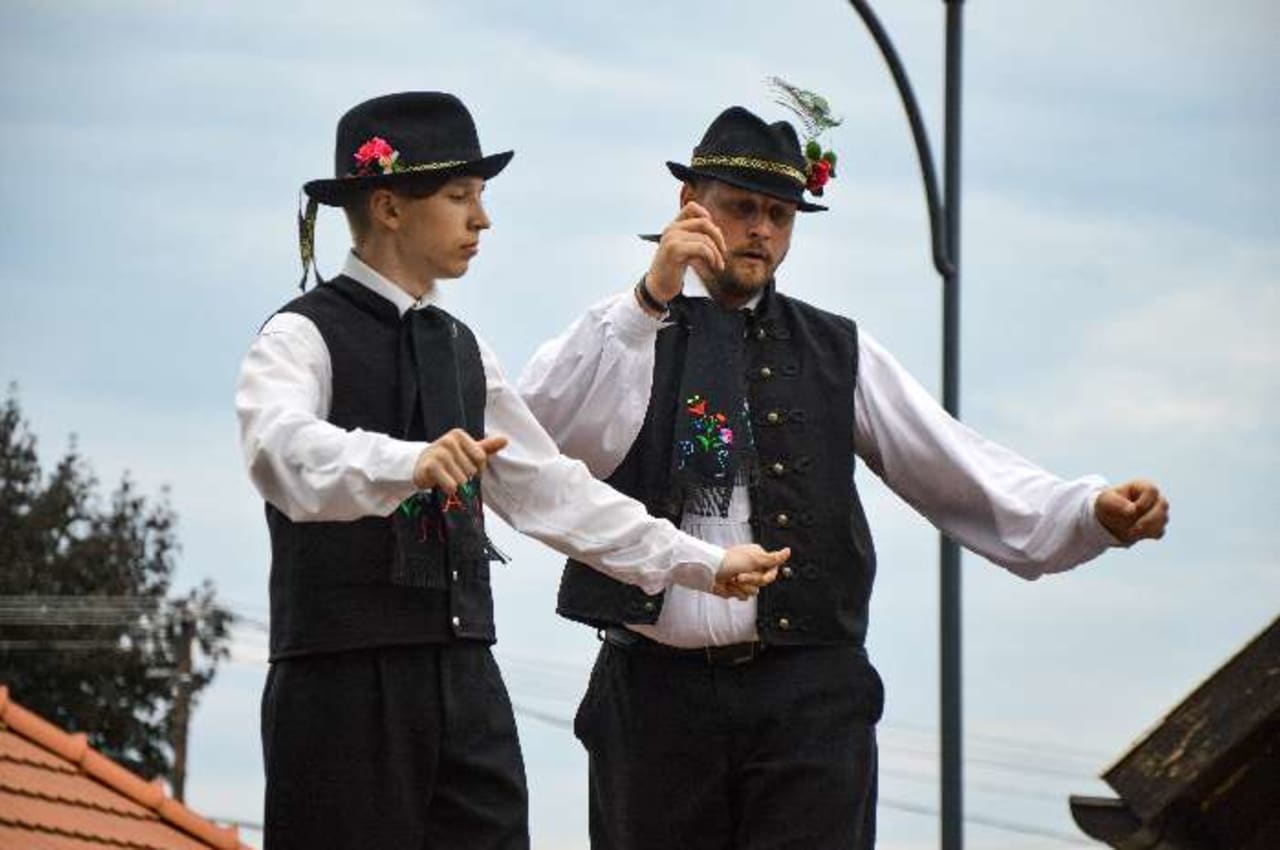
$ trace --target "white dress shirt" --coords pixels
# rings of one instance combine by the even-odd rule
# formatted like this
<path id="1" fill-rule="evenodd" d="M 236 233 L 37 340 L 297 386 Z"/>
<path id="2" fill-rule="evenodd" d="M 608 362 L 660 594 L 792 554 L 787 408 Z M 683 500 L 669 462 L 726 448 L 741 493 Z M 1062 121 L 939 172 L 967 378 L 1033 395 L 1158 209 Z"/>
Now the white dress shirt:
<path id="1" fill-rule="evenodd" d="M 270 318 L 250 347 L 240 370 L 235 397 L 244 459 L 252 480 L 263 497 L 294 521 L 346 521 L 368 516 L 387 516 L 414 491 L 413 476 L 416 462 L 427 443 L 402 440 L 381 433 L 343 429 L 326 421 L 332 397 L 330 354 L 316 325 L 299 314 L 284 312 Z M 490 459 L 481 479 L 486 504 L 515 529 L 652 594 L 678 583 L 693 592 L 710 587 L 724 554 L 721 546 L 679 533 L 669 522 L 650 517 L 641 505 L 596 480 L 581 462 L 563 456 L 504 376 L 492 348 L 477 338 L 487 384 L 486 433 L 505 436 L 510 443 Z M 401 313 L 436 302 L 435 289 L 417 301 L 351 253 L 342 273 L 393 303 Z"/>
<path id="2" fill-rule="evenodd" d="M 1115 542 L 1094 516 L 1094 501 L 1107 482 L 1095 475 L 1064 482 L 1011 451 L 986 439 L 953 418 L 868 334 L 859 329 L 852 449 L 894 492 L 963 546 L 1027 579 L 1067 569 L 1097 556 Z M 608 477 L 623 460 L 642 427 L 651 392 L 656 333 L 664 323 L 645 314 L 630 290 L 598 303 L 558 337 L 540 347 L 517 383 L 524 400 L 567 455 L 582 459 L 597 477 Z M 699 647 L 755 640 L 756 600 L 730 600 L 671 588 L 657 624 L 628 626 L 646 636 L 677 647 Z M 751 542 L 749 490 L 743 485 L 734 489 L 726 518 L 684 515 L 681 528 L 703 539 L 725 545 Z M 688 273 L 683 287 L 686 297 L 709 297 L 696 274 Z"/>

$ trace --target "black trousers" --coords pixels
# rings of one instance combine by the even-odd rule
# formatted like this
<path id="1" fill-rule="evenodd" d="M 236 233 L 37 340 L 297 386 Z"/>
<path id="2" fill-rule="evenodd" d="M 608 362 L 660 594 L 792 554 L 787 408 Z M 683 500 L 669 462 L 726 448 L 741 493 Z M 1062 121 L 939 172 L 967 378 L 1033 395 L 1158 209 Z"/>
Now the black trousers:
<path id="1" fill-rule="evenodd" d="M 596 850 L 867 850 L 875 845 L 876 757 L 875 726 L 883 708 L 883 685 L 860 647 L 770 647 L 753 661 L 737 666 L 712 666 L 698 657 L 664 655 L 642 647 L 624 648 L 605 642 L 575 721 L 575 731 L 589 753 L 591 847 Z"/>
<path id="2" fill-rule="evenodd" d="M 272 664 L 262 701 L 262 735 L 266 772 L 265 845 L 268 850 L 332 848 L 394 850 L 525 850 L 529 847 L 525 774 L 510 702 L 489 647 L 472 641 L 448 644 L 384 648 L 282 660 Z"/>

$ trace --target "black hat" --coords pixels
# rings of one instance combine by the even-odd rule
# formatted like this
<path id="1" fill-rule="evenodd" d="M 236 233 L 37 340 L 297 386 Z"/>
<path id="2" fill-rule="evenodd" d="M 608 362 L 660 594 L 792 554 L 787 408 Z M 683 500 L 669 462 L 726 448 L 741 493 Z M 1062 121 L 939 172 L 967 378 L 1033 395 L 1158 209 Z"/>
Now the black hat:
<path id="1" fill-rule="evenodd" d="M 475 126 L 467 107 L 456 97 L 444 92 L 403 92 L 373 98 L 351 108 L 338 122 L 336 133 L 334 179 L 319 179 L 305 183 L 304 190 L 314 201 L 333 206 L 343 206 L 358 190 L 408 183 L 425 175 L 440 176 L 474 175 L 488 180 L 498 174 L 513 156 L 512 150 L 487 156 L 482 155 Z"/>
<path id="2" fill-rule="evenodd" d="M 809 181 L 810 164 L 802 149 L 795 129 L 786 120 L 769 124 L 745 108 L 734 106 L 725 110 L 711 123 L 698 146 L 694 149 L 689 166 L 669 161 L 666 165 L 676 178 L 686 182 L 702 178 L 711 178 L 745 189 L 796 203 L 798 210 L 805 212 L 824 211 L 827 207 L 804 200 L 803 193 Z"/>

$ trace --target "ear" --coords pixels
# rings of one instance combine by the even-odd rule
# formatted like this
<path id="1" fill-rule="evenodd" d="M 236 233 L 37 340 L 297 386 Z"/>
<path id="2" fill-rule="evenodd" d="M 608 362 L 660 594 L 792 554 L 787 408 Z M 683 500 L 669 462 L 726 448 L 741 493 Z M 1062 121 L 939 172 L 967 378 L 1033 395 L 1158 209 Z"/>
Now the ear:
<path id="1" fill-rule="evenodd" d="M 699 195 L 696 185 L 690 182 L 683 182 L 680 192 L 680 207 L 682 208 L 691 201 L 697 200 Z"/>
<path id="2" fill-rule="evenodd" d="M 397 230 L 401 221 L 398 195 L 388 189 L 380 188 L 371 192 L 368 201 L 369 207 L 370 221 L 376 225 L 392 230 Z"/>

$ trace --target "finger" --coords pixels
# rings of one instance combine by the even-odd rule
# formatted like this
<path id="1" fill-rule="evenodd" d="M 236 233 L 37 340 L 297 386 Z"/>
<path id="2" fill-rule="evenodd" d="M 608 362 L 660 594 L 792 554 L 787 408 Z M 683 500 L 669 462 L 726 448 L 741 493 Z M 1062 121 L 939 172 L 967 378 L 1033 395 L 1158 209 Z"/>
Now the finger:
<path id="1" fill-rule="evenodd" d="M 480 468 L 472 459 L 468 453 L 468 448 L 463 444 L 457 444 L 450 453 L 450 459 L 457 471 L 461 473 L 463 481 L 469 479 L 478 473 Z"/>
<path id="2" fill-rule="evenodd" d="M 1113 497 L 1110 501 L 1110 506 L 1114 515 L 1127 520 L 1136 519 L 1138 512 L 1134 500 L 1137 494 L 1133 492 L 1129 485 L 1124 485 L 1111 491 Z"/>
<path id="3" fill-rule="evenodd" d="M 1119 491 L 1120 487 L 1101 491 L 1096 502 L 1095 511 L 1099 518 L 1109 529 L 1114 531 L 1116 527 L 1128 524 L 1134 513 L 1133 503 Z"/>
<path id="4" fill-rule="evenodd" d="M 488 454 L 479 442 L 467 435 L 465 438 L 459 441 L 459 449 L 462 455 L 467 458 L 477 471 L 482 470 L 487 461 Z"/>
<path id="5" fill-rule="evenodd" d="M 763 552 L 763 557 L 759 559 L 766 568 L 775 568 L 783 564 L 790 558 L 791 552 L 789 546 L 782 549 L 771 552 Z"/>
<path id="6" fill-rule="evenodd" d="M 1161 499 L 1155 505 L 1134 524 L 1132 531 L 1133 539 L 1158 539 L 1163 537 L 1168 520 L 1168 501 Z"/>
<path id="7" fill-rule="evenodd" d="M 743 572 L 735 575 L 730 581 L 739 586 L 761 587 L 769 582 L 765 577 L 767 574 L 763 572 Z"/>
<path id="8" fill-rule="evenodd" d="M 1154 484 L 1144 481 L 1130 482 L 1130 497 L 1135 506 L 1135 512 L 1140 515 L 1145 514 L 1155 505 L 1160 498 L 1159 490 Z"/>
<path id="9" fill-rule="evenodd" d="M 447 471 L 440 463 L 436 462 L 430 466 L 426 477 L 428 486 L 451 495 L 456 491 L 459 481 L 456 477 Z"/>
<path id="10" fill-rule="evenodd" d="M 479 447 L 484 451 L 486 455 L 493 455 L 500 451 L 508 445 L 508 438 L 501 435 L 491 435 L 486 437 L 478 442 Z"/>
<path id="11" fill-rule="evenodd" d="M 678 232 L 667 244 L 674 255 L 674 259 L 680 263 L 688 263 L 697 258 L 703 259 L 716 269 L 721 270 L 724 266 L 724 256 L 714 239 L 704 233 L 688 232 Z"/>
<path id="12" fill-rule="evenodd" d="M 750 586 L 759 587 L 765 586 L 773 582 L 776 578 L 778 574 L 778 567 L 775 566 L 766 570 L 754 571 L 739 573 L 732 578 L 732 581 Z"/>
<path id="13" fill-rule="evenodd" d="M 672 226 L 672 233 L 694 233 L 707 236 L 721 253 L 728 253 L 727 245 L 723 233 L 716 223 L 709 217 L 698 217 L 676 222 Z"/>
<path id="14" fill-rule="evenodd" d="M 439 485 L 447 493 L 452 494 L 462 482 L 468 479 L 470 475 L 465 473 L 458 463 L 456 458 L 450 453 L 442 451 L 437 459 L 437 474 L 439 481 Z"/>
<path id="15" fill-rule="evenodd" d="M 743 599 L 748 598 L 738 590 L 722 583 L 718 583 L 712 587 L 712 593 L 722 598 L 731 599 Z"/>
<path id="16" fill-rule="evenodd" d="M 710 214 L 708 210 L 700 204 L 695 201 L 688 201 L 680 210 L 676 219 L 677 222 L 694 218 L 710 218 Z"/>

